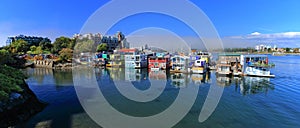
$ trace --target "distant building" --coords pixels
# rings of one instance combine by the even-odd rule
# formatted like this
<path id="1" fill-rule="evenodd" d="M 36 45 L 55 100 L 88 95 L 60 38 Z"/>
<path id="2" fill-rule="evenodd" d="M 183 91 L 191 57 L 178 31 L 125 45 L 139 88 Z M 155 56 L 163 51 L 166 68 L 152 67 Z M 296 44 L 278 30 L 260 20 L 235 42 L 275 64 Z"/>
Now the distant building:
<path id="1" fill-rule="evenodd" d="M 81 40 L 83 39 L 87 39 L 92 40 L 97 44 L 106 43 L 108 46 L 108 51 L 112 51 L 116 49 L 128 48 L 130 47 L 129 43 L 125 37 L 121 32 L 117 32 L 115 35 L 111 36 L 102 35 L 99 33 L 93 34 L 91 33 L 82 35 L 80 34 L 74 34 L 73 38 Z"/>
<path id="2" fill-rule="evenodd" d="M 28 42 L 29 45 L 34 45 L 38 46 L 40 42 L 44 41 L 47 42 L 51 42 L 51 40 L 46 37 L 47 38 L 39 37 L 31 36 L 17 35 L 19 36 L 12 37 L 8 37 L 7 41 L 6 42 L 7 47 L 9 45 L 13 42 L 17 40 L 20 40 L 21 39 L 27 42 Z"/>

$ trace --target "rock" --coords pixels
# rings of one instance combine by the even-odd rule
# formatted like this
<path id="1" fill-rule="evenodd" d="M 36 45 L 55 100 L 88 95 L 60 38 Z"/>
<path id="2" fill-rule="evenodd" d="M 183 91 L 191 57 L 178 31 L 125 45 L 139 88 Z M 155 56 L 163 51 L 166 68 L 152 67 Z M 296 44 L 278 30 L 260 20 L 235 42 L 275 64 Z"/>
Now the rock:
<path id="1" fill-rule="evenodd" d="M 0 127 L 7 127 L 14 126 L 19 123 L 23 121 L 27 120 L 32 116 L 37 113 L 43 110 L 43 109 L 46 105 L 46 104 L 39 101 L 36 96 L 30 89 L 24 80 L 23 83 L 24 81 L 23 85 L 19 86 L 23 89 L 23 91 L 20 95 L 20 93 L 13 93 L 10 95 L 10 99 L 7 101 L 1 101 L 0 104 Z"/>

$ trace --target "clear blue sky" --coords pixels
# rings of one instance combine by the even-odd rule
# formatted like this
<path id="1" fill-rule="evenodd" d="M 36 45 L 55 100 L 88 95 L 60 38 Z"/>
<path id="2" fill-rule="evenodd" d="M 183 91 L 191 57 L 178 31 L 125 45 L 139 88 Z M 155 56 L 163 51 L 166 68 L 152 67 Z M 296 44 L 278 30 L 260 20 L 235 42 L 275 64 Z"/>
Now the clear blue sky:
<path id="1" fill-rule="evenodd" d="M 283 42 L 287 40 L 287 39 L 281 35 L 287 35 L 286 32 L 293 32 L 293 38 L 299 38 L 300 26 L 300 0 L 216 0 L 192 0 L 193 3 L 203 10 L 215 26 L 221 37 L 225 38 L 238 37 L 247 38 L 252 33 L 256 32 L 257 38 L 278 37 L 282 38 Z M 14 36 L 20 34 L 42 36 L 47 36 L 53 40 L 57 37 L 62 36 L 67 36 L 71 37 L 73 34 L 78 33 L 85 22 L 92 13 L 109 1 L 105 0 L 90 0 L 86 1 L 82 0 L 72 0 L 68 1 L 60 0 L 49 0 L 45 1 L 31 0 L 2 0 L 0 3 L 0 46 L 4 45 L 7 36 Z M 134 30 L 134 29 L 148 24 L 160 26 L 161 24 L 156 20 L 150 20 L 154 18 L 159 18 L 163 16 L 147 14 L 149 15 L 144 15 L 136 16 L 139 20 L 139 22 L 135 22 L 134 25 L 127 25 L 135 21 L 134 17 L 125 21 L 112 30 L 121 30 L 123 33 L 128 34 Z M 175 28 L 182 33 L 179 35 L 193 35 L 190 32 L 180 28 Z M 173 25 L 178 24 L 175 21 Z M 131 5 L 135 3 L 127 3 Z M 114 10 L 117 11 L 117 6 Z"/>

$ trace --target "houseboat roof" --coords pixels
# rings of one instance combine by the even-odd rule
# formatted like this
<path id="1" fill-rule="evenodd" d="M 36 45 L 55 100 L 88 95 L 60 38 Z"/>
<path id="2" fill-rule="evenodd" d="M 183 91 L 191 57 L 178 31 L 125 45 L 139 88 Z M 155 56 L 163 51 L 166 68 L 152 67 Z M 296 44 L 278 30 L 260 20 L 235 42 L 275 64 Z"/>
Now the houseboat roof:
<path id="1" fill-rule="evenodd" d="M 243 54 L 233 53 L 221 53 L 217 55 L 222 56 L 239 56 Z"/>

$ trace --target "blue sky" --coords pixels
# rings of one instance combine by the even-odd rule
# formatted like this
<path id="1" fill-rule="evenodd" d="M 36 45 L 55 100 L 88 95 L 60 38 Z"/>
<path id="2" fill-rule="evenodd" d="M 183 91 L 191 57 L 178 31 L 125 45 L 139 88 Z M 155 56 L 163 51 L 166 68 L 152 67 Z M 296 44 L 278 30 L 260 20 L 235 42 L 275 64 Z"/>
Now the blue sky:
<path id="1" fill-rule="evenodd" d="M 287 46 L 296 47 L 300 47 L 300 1 L 296 0 L 287 0 L 283 1 L 279 0 L 191 0 L 194 4 L 203 10 L 210 19 L 221 37 L 229 43 L 233 43 L 236 45 L 247 43 L 251 45 L 258 43 L 266 43 L 277 44 L 283 47 Z M 60 36 L 65 36 L 72 37 L 73 34 L 78 33 L 85 22 L 96 10 L 109 1 L 105 0 L 91 0 L 87 1 L 81 0 L 64 1 L 54 0 L 41 1 L 35 0 L 20 1 L 14 0 L 2 0 L 0 3 L 0 46 L 4 45 L 7 36 L 13 36 L 21 34 L 28 35 L 43 36 L 48 37 L 52 40 Z M 116 31 L 120 30 L 126 35 L 141 27 L 150 26 L 157 26 L 170 29 L 172 28 L 181 36 L 194 36 L 194 33 L 192 32 L 179 22 L 172 20 L 172 24 L 165 24 L 161 22 L 165 21 L 167 22 L 171 19 L 163 18 L 167 16 L 151 14 L 145 14 L 143 15 L 136 15 L 123 20 L 112 29 L 109 34 L 113 34 Z M 112 10 L 117 11 L 117 7 Z M 134 2 L 130 2 L 129 4 L 134 4 Z M 182 26 L 175 28 L 173 26 Z"/>

